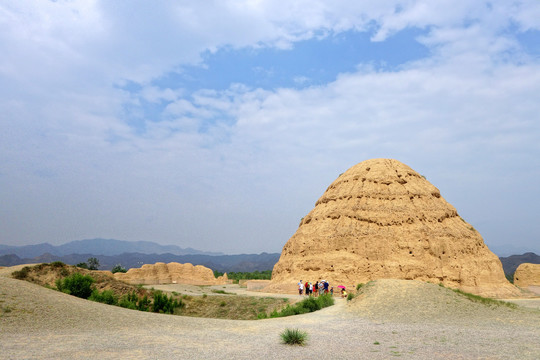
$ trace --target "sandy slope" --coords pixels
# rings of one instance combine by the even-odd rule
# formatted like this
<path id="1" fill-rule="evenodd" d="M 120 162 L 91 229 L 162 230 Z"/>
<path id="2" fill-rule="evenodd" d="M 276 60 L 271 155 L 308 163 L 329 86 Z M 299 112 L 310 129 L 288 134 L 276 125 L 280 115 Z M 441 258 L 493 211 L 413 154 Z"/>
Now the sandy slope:
<path id="1" fill-rule="evenodd" d="M 326 352 L 334 359 L 385 359 L 395 356 L 418 359 L 475 359 L 479 358 L 500 359 L 540 359 L 540 311 L 527 309 L 516 310 L 479 308 L 472 312 L 470 303 L 448 297 L 444 292 L 434 294 L 415 282 L 401 281 L 373 285 L 376 291 L 348 305 L 340 298 L 335 306 L 313 313 L 294 317 L 256 321 L 240 321 L 192 318 L 139 312 L 83 300 L 25 282 L 1 276 L 9 272 L 1 270 L 0 274 L 0 358 L 5 359 L 169 359 L 302 359 Z M 307 347 L 290 347 L 280 343 L 279 333 L 288 327 L 297 327 L 308 332 L 310 338 Z M 437 309 L 419 313 L 418 308 L 429 306 L 441 307 L 439 296 L 455 302 L 450 311 L 442 311 L 440 317 L 433 316 Z M 453 316 L 463 308 L 467 316 Z M 406 321 L 412 313 L 415 321 Z"/>

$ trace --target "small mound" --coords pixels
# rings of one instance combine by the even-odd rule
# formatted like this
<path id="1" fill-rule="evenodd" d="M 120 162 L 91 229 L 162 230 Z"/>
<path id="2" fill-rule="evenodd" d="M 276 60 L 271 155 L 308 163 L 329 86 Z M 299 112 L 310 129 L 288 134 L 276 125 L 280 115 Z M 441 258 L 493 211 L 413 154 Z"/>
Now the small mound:
<path id="1" fill-rule="evenodd" d="M 369 283 L 360 289 L 356 297 L 348 303 L 348 311 L 373 320 L 386 320 L 412 323 L 423 322 L 449 322 L 463 320 L 470 321 L 476 319 L 497 317 L 497 319 L 510 318 L 517 311 L 521 310 L 503 306 L 501 302 L 496 301 L 485 303 L 476 302 L 463 295 L 443 286 L 412 280 L 381 279 Z"/>

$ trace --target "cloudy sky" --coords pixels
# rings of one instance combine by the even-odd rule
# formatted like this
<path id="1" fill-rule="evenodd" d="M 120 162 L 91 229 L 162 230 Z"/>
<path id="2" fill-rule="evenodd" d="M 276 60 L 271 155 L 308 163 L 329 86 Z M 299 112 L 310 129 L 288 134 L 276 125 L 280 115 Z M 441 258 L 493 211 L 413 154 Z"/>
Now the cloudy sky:
<path id="1" fill-rule="evenodd" d="M 332 180 L 354 164 L 370 158 L 396 158 L 415 169 L 441 190 L 442 195 L 482 234 L 487 245 L 499 255 L 540 250 L 540 1 L 488 1 L 274 1 L 262 0 L 214 1 L 38 1 L 10 0 L 0 3 L 0 244 L 22 245 L 46 242 L 54 244 L 94 237 L 152 241 L 227 253 L 279 252 Z"/>

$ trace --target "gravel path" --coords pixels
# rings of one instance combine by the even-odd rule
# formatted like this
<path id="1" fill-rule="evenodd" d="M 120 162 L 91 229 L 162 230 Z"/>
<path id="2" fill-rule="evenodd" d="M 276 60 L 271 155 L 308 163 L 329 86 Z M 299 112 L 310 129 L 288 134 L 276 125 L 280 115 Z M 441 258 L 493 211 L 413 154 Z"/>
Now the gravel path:
<path id="1" fill-rule="evenodd" d="M 467 305 L 452 305 L 451 314 L 443 311 L 440 317 L 432 316 L 436 309 L 417 314 L 414 306 L 423 296 L 413 296 L 415 284 L 406 281 L 377 285 L 379 291 L 349 304 L 339 298 L 336 305 L 314 313 L 285 318 L 253 321 L 241 321 L 195 318 L 139 312 L 83 300 L 29 283 L 4 277 L 0 273 L 0 358 L 5 359 L 263 359 L 302 359 L 313 356 L 337 359 L 387 359 L 396 356 L 407 359 L 540 359 L 540 311 L 521 308 L 517 310 L 480 308 L 475 312 Z M 309 341 L 306 347 L 288 346 L 280 343 L 279 334 L 286 328 L 298 328 L 309 333 Z M 422 307 L 431 306 L 429 299 L 435 294 L 425 293 Z M 389 301 L 389 305 L 380 305 L 381 299 Z M 466 316 L 461 316 L 461 308 L 465 309 Z M 414 321 L 406 321 L 414 313 Z M 437 296 L 434 303 L 440 303 Z"/>

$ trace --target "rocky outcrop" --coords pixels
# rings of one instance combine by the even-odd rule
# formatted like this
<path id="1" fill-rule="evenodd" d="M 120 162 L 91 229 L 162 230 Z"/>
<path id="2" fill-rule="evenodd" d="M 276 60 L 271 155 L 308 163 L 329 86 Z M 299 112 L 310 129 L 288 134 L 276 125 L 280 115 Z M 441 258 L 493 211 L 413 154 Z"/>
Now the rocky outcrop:
<path id="1" fill-rule="evenodd" d="M 540 264 L 523 263 L 519 265 L 514 274 L 514 284 L 522 288 L 526 288 L 530 286 L 540 286 Z"/>
<path id="2" fill-rule="evenodd" d="M 372 159 L 355 165 L 337 178 L 315 204 L 315 208 L 303 218 L 296 232 L 285 245 L 280 258 L 273 271 L 272 281 L 267 290 L 280 291 L 292 291 L 299 279 L 313 281 L 326 278 L 333 286 L 342 285 L 349 287 L 372 280 L 386 278 L 427 281 L 446 285 L 484 296 L 503 297 L 518 295 L 520 291 L 505 279 L 500 259 L 488 249 L 479 233 L 459 215 L 455 208 L 443 199 L 439 190 L 411 168 L 396 160 L 388 159 Z"/>
<path id="3" fill-rule="evenodd" d="M 195 266 L 189 263 L 183 264 L 174 262 L 166 264 L 160 262 L 153 264 L 146 264 L 139 268 L 131 268 L 125 273 L 115 273 L 114 277 L 119 280 L 132 284 L 144 284 L 148 285 L 177 283 L 181 284 L 202 285 L 215 285 L 224 284 L 228 281 L 226 273 L 222 277 L 215 278 L 213 271 L 206 267 L 199 265 Z"/>

